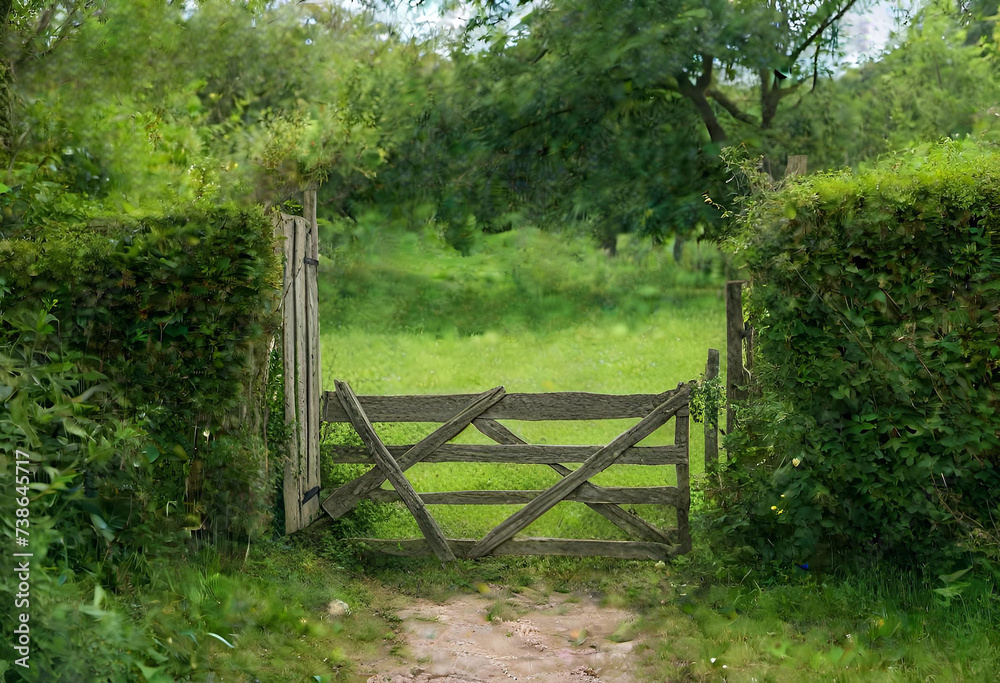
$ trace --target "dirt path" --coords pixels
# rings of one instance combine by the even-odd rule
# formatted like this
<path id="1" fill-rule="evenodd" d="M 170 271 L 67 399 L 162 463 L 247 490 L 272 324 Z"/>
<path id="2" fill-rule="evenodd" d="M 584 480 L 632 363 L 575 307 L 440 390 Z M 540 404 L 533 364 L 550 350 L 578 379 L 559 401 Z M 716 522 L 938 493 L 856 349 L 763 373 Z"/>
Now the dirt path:
<path id="1" fill-rule="evenodd" d="M 545 595 L 532 590 L 506 595 L 491 588 L 486 594 L 456 596 L 442 604 L 420 599 L 414 600 L 398 611 L 401 622 L 401 635 L 407 646 L 407 664 L 384 661 L 374 666 L 378 674 L 369 678 L 369 683 L 458 683 L 508 681 L 544 681 L 554 683 L 618 683 L 635 680 L 634 634 L 631 627 L 636 615 L 625 610 L 601 606 L 590 596 L 559 594 Z"/>

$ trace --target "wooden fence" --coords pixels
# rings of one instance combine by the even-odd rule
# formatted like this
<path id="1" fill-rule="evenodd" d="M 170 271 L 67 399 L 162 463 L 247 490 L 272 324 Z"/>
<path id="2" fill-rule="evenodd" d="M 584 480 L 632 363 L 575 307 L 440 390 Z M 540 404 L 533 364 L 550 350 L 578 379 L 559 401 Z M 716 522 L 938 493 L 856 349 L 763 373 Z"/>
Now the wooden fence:
<path id="1" fill-rule="evenodd" d="M 304 218 L 280 214 L 276 220 L 276 230 L 284 239 L 284 280 L 282 301 L 283 319 L 283 369 L 285 381 L 285 420 L 291 429 L 288 441 L 288 455 L 285 465 L 283 482 L 285 529 L 289 534 L 307 526 L 319 516 L 320 465 L 319 440 L 321 392 L 318 303 L 318 235 L 316 216 L 316 190 L 306 190 L 304 200 Z"/>
<path id="2" fill-rule="evenodd" d="M 336 519 L 365 498 L 380 502 L 403 500 L 417 521 L 425 538 L 400 540 L 365 539 L 375 548 L 410 555 L 433 553 L 443 560 L 504 554 L 600 555 L 633 558 L 662 558 L 689 551 L 689 386 L 660 394 L 606 395 L 583 393 L 508 394 L 500 387 L 480 395 L 412 396 L 355 396 L 347 385 L 339 382 L 335 392 L 322 393 L 318 317 L 318 238 L 315 189 L 305 192 L 304 217 L 279 214 L 274 227 L 282 238 L 285 264 L 282 303 L 286 423 L 291 427 L 283 482 L 285 530 L 288 535 L 307 526 L 320 515 L 320 427 L 322 422 L 351 422 L 367 446 L 363 448 L 338 448 L 328 455 L 336 462 L 376 464 L 372 471 L 331 494 L 321 507 Z M 417 462 L 485 462 L 547 465 L 564 478 L 547 490 L 415 492 L 402 473 Z M 640 422 L 605 446 L 530 445 L 496 420 L 591 420 L 642 417 Z M 517 533 L 561 501 L 583 502 L 637 540 L 631 541 L 556 539 L 514 539 Z M 481 539 L 445 539 L 425 506 L 431 504 L 521 504 L 525 507 Z M 625 488 L 595 486 L 587 480 L 614 464 L 676 465 L 677 485 Z M 385 446 L 374 431 L 371 422 L 442 422 L 441 428 L 413 446 Z M 677 528 L 663 530 L 620 508 L 621 504 L 657 504 L 676 508 Z M 637 443 L 671 419 L 675 419 L 675 442 L 672 446 L 640 447 Z M 718 460 L 717 413 L 705 414 L 705 464 Z M 447 443 L 470 424 L 496 442 L 490 446 Z M 734 377 L 733 357 L 743 358 L 732 349 L 733 334 L 745 334 L 732 324 L 734 314 L 742 322 L 742 312 L 730 313 L 729 376 Z M 719 352 L 710 348 L 705 378 L 716 378 L 719 372 Z M 739 301 L 739 283 L 729 283 L 726 302 Z M 726 389 L 730 400 L 737 398 L 732 381 Z M 583 463 L 576 470 L 568 469 L 564 463 Z M 387 479 L 395 490 L 380 488 Z"/>
<path id="3" fill-rule="evenodd" d="M 413 396 L 356 396 L 348 384 L 336 381 L 336 392 L 325 394 L 322 420 L 352 424 L 366 446 L 323 449 L 335 463 L 367 463 L 377 467 L 333 492 L 321 505 L 335 519 L 353 509 L 362 500 L 403 501 L 424 535 L 419 539 L 359 539 L 386 553 L 406 555 L 435 554 L 443 563 L 458 557 L 478 558 L 488 555 L 578 555 L 649 559 L 662 559 L 689 551 L 689 387 L 684 384 L 662 394 L 610 395 L 583 393 L 509 394 L 500 386 L 480 394 Z M 544 464 L 563 477 L 546 490 L 460 491 L 417 493 L 403 473 L 417 463 L 454 462 Z M 639 417 L 643 419 L 604 446 L 530 445 L 497 420 L 595 420 Z M 542 538 L 519 539 L 514 536 L 563 500 L 584 503 L 637 540 L 627 541 Z M 480 539 L 447 539 L 426 507 L 432 504 L 465 505 L 521 504 L 525 506 Z M 677 486 L 598 487 L 587 480 L 615 464 L 675 465 Z M 373 427 L 372 422 L 430 422 L 443 424 L 416 445 L 385 446 Z M 676 508 L 677 527 L 663 530 L 618 506 L 622 504 L 656 504 Z M 636 444 L 673 418 L 675 422 L 674 445 L 641 447 Z M 497 443 L 486 445 L 454 444 L 448 442 L 471 425 Z M 395 489 L 380 488 L 387 479 Z M 573 470 L 563 463 L 583 463 Z"/>

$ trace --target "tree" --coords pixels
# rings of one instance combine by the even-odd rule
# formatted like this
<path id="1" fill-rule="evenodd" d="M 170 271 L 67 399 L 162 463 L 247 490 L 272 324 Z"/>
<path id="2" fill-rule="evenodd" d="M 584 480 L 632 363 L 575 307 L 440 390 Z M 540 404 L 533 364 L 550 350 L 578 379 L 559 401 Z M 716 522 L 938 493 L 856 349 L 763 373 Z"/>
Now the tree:
<path id="1" fill-rule="evenodd" d="M 71 195 L 107 210 L 129 212 L 139 207 L 201 199 L 271 202 L 307 182 L 324 180 L 338 203 L 369 185 L 399 130 L 381 128 L 385 110 L 396 111 L 392 92 L 413 70 L 414 50 L 399 41 L 379 39 L 379 26 L 334 7 L 283 4 L 267 10 L 263 4 L 209 0 L 196 4 L 150 0 L 108 0 L 100 6 L 79 3 L 90 13 L 43 59 L 27 58 L 18 74 L 18 91 L 23 95 L 16 109 L 25 153 L 8 170 L 7 221 L 25 221 L 45 205 L 67 205 Z M 16 35 L 34 35 L 45 22 L 45 9 L 24 19 L 28 28 Z M 58 35 L 40 43 L 55 47 Z"/>
<path id="2" fill-rule="evenodd" d="M 811 166 L 823 169 L 853 166 L 876 159 L 879 155 L 947 137 L 983 136 L 995 140 L 1000 132 L 996 109 L 1000 88 L 993 55 L 969 40 L 961 18 L 946 10 L 930 6 L 914 16 L 908 28 L 879 59 L 848 70 L 800 105 L 779 114 L 777 125 L 787 132 L 781 144 L 809 156 Z"/>
<path id="3" fill-rule="evenodd" d="M 25 132 L 20 130 L 16 116 L 18 95 L 17 88 L 17 77 L 22 70 L 37 67 L 46 57 L 54 52 L 85 22 L 101 12 L 104 3 L 93 0 L 26 0 L 15 3 L 11 0 L 0 0 L 0 84 L 0 150 L 10 154 L 23 139 Z"/>
<path id="4" fill-rule="evenodd" d="M 660 239 L 718 232 L 719 214 L 704 203 L 704 194 L 725 195 L 725 176 L 717 155 L 722 146 L 743 141 L 757 152 L 772 154 L 785 131 L 774 130 L 783 101 L 815 87 L 837 45 L 836 26 L 857 0 L 779 3 L 676 0 L 559 0 L 534 6 L 520 19 L 511 19 L 521 4 L 484 0 L 452 49 L 456 81 L 436 106 L 452 112 L 447 135 L 439 130 L 429 138 L 450 140 L 444 148 L 463 157 L 456 166 L 435 168 L 438 156 L 424 146 L 418 156 L 408 158 L 405 151 L 391 161 L 388 173 L 405 168 L 408 174 L 436 177 L 438 216 L 456 224 L 472 213 L 477 225 L 499 230 L 514 217 L 545 225 L 579 224 L 593 231 L 610 250 L 617 232 L 641 231 Z"/>

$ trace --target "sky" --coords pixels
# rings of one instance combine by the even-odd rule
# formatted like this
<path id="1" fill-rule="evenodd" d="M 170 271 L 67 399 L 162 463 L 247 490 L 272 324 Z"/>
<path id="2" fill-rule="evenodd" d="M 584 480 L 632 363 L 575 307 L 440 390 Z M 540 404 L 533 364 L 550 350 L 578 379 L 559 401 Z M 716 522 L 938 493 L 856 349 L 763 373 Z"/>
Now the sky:
<path id="1" fill-rule="evenodd" d="M 857 64 L 876 57 L 888 46 L 893 31 L 901 31 L 905 27 L 897 25 L 897 15 L 903 22 L 908 14 L 912 12 L 917 3 L 912 0 L 887 1 L 883 0 L 849 12 L 844 26 L 846 59 L 849 64 Z"/>
<path id="2" fill-rule="evenodd" d="M 888 46 L 893 31 L 902 29 L 896 17 L 904 17 L 918 4 L 918 0 L 870 0 L 855 8 L 846 16 L 841 29 L 848 65 L 856 65 L 875 58 Z M 398 3 L 396 11 L 387 11 L 381 16 L 396 27 L 404 35 L 426 35 L 437 29 L 459 29 L 468 17 L 468 12 L 454 11 L 442 15 L 439 10 L 442 0 L 426 0 L 417 7 L 411 7 L 408 0 L 394 0 Z M 349 9 L 360 10 L 363 5 L 357 0 L 341 0 L 341 4 Z"/>

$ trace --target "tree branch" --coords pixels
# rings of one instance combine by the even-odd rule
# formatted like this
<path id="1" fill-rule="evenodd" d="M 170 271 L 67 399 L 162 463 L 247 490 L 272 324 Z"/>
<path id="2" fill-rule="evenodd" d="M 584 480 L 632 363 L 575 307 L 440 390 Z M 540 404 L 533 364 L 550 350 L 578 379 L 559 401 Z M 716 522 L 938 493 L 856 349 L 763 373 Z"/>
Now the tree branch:
<path id="1" fill-rule="evenodd" d="M 558 116 L 570 113 L 573 111 L 573 107 L 564 107 L 564 108 L 551 112 L 539 119 L 530 121 L 519 126 L 508 132 L 507 136 L 511 136 L 522 130 L 544 123 Z"/>
<path id="2" fill-rule="evenodd" d="M 695 86 L 704 92 L 711 86 L 714 64 L 714 56 L 703 54 L 701 55 L 703 66 L 702 71 L 696 80 Z"/>
<path id="3" fill-rule="evenodd" d="M 714 89 L 710 89 L 706 92 L 706 96 L 714 100 L 734 118 L 750 125 L 758 126 L 759 122 L 751 116 L 740 109 L 738 105 L 722 93 Z"/>
<path id="4" fill-rule="evenodd" d="M 858 0 L 846 0 L 844 6 L 837 12 L 821 22 L 819 26 L 789 55 L 790 62 L 794 63 L 799 57 L 815 40 L 819 38 L 822 34 L 829 26 L 838 21 L 856 4 Z"/>
<path id="5" fill-rule="evenodd" d="M 726 140 L 727 136 L 725 131 L 719 122 L 706 96 L 706 89 L 696 85 L 704 82 L 704 73 L 696 80 L 696 84 L 691 83 L 687 75 L 683 73 L 677 75 L 677 90 L 683 95 L 691 100 L 707 129 L 712 142 L 721 142 Z"/>
<path id="6" fill-rule="evenodd" d="M 804 79 L 803 81 L 799 81 L 787 87 L 788 88 L 781 89 L 777 92 L 777 96 L 779 100 L 792 94 L 798 90 L 806 81 Z"/>

